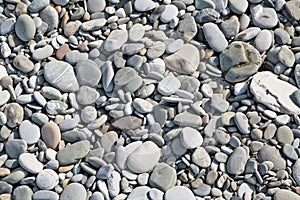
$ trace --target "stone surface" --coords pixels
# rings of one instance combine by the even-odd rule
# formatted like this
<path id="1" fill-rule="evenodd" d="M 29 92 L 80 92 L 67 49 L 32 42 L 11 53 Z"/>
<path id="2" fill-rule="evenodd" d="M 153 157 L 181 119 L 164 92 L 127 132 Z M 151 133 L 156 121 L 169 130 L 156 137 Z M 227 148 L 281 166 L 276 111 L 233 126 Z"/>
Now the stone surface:
<path id="1" fill-rule="evenodd" d="M 36 184 L 40 189 L 49 190 L 53 189 L 58 183 L 59 182 L 59 178 L 55 171 L 51 169 L 44 169 L 37 175 L 36 180 Z"/>
<path id="2" fill-rule="evenodd" d="M 228 43 L 224 35 L 217 25 L 212 23 L 206 23 L 203 25 L 203 29 L 204 35 L 209 45 L 214 51 L 219 52 L 223 52 L 226 48 L 228 45 Z"/>
<path id="3" fill-rule="evenodd" d="M 90 149 L 90 143 L 88 140 L 84 140 L 75 143 L 57 152 L 57 160 L 59 161 L 60 165 L 68 165 L 76 163 L 78 160 L 84 157 L 89 153 Z"/>
<path id="4" fill-rule="evenodd" d="M 277 171 L 280 170 L 285 169 L 286 165 L 286 162 L 282 157 L 279 152 L 276 148 L 266 144 L 266 145 L 263 146 L 258 153 L 258 160 L 261 162 L 267 161 L 271 161 L 274 165 L 273 170 Z"/>
<path id="5" fill-rule="evenodd" d="M 289 96 L 298 89 L 296 87 L 284 81 L 278 79 L 276 75 L 272 73 L 268 72 L 260 72 L 254 76 L 251 82 L 250 87 L 251 93 L 255 96 L 255 100 L 265 105 L 274 111 L 278 112 L 291 114 L 295 112 L 295 114 L 300 112 L 300 108 L 296 105 L 292 101 Z"/>
<path id="6" fill-rule="evenodd" d="M 21 71 L 25 73 L 27 73 L 33 70 L 34 66 L 34 63 L 25 56 L 23 55 L 19 55 L 14 58 L 13 63 L 14 67 Z"/>
<path id="7" fill-rule="evenodd" d="M 23 41 L 28 41 L 34 38 L 36 32 L 36 28 L 34 22 L 30 16 L 26 14 L 22 14 L 24 15 L 19 16 L 16 22 L 15 26 L 15 30 L 18 37 Z"/>
<path id="8" fill-rule="evenodd" d="M 87 194 L 86 190 L 83 185 L 82 185 L 78 183 L 72 183 L 68 185 L 67 185 L 63 191 L 60 197 L 61 200 L 77 199 L 78 200 L 86 200 L 87 196 Z"/>
<path id="9" fill-rule="evenodd" d="M 40 129 L 39 127 L 28 120 L 24 120 L 20 125 L 19 132 L 20 138 L 24 140 L 30 145 L 36 143 L 37 143 L 40 138 L 41 132 L 40 134 Z"/>
<path id="10" fill-rule="evenodd" d="M 167 68 L 168 68 L 182 74 L 191 74 L 195 72 L 198 67 L 200 60 L 198 49 L 194 46 L 190 44 L 186 44 L 176 52 L 165 58 L 164 60 L 166 64 Z"/>
<path id="11" fill-rule="evenodd" d="M 164 163 L 161 163 L 157 164 L 155 168 L 154 168 L 149 180 L 150 185 L 153 187 L 155 187 L 163 191 L 166 191 L 171 188 L 174 187 L 177 179 L 176 170 L 168 165 Z"/>
<path id="12" fill-rule="evenodd" d="M 290 199 L 291 200 L 298 200 L 300 199 L 299 195 L 289 190 L 285 189 L 280 189 L 276 191 L 274 195 L 274 200 Z"/>
<path id="13" fill-rule="evenodd" d="M 179 80 L 175 77 L 173 76 L 170 76 L 166 77 L 160 81 L 157 87 L 158 92 L 162 94 L 163 95 L 169 95 L 173 94 L 180 88 L 181 84 Z"/>
<path id="14" fill-rule="evenodd" d="M 203 147 L 198 147 L 194 152 L 192 155 L 192 159 L 193 163 L 194 163 L 200 167 L 205 168 L 209 167 L 211 164 L 211 159 L 209 155 Z"/>
<path id="15" fill-rule="evenodd" d="M 19 157 L 18 159 L 19 163 L 22 167 L 22 168 L 31 173 L 36 174 L 42 171 L 43 167 L 43 164 L 39 161 L 38 161 L 36 156 L 32 154 L 28 153 L 22 153 Z"/>
<path id="16" fill-rule="evenodd" d="M 167 191 L 166 191 L 165 195 L 165 199 L 168 200 L 177 199 L 177 198 L 179 199 L 194 200 L 195 198 L 193 193 L 189 188 L 182 186 L 176 186 L 172 188 Z"/>
<path id="17" fill-rule="evenodd" d="M 52 121 L 44 123 L 44 124 L 41 129 L 41 133 L 42 139 L 45 143 L 47 147 L 49 147 L 53 149 L 56 149 L 57 146 L 61 140 L 61 133 L 59 128 L 57 124 Z"/>
<path id="18" fill-rule="evenodd" d="M 244 148 L 240 147 L 237 147 L 229 157 L 226 164 L 228 173 L 236 175 L 242 174 L 244 172 L 246 163 L 248 159 L 248 156 Z"/>
<path id="19" fill-rule="evenodd" d="M 184 147 L 188 149 L 193 149 L 201 146 L 203 142 L 203 138 L 201 134 L 196 129 L 188 127 L 186 127 L 182 129 L 180 135 L 181 142 Z"/>
<path id="20" fill-rule="evenodd" d="M 82 60 L 76 63 L 76 76 L 78 81 L 81 86 L 85 86 L 94 87 L 99 83 L 102 74 L 97 64 L 94 62 L 90 60 Z"/>
<path id="21" fill-rule="evenodd" d="M 117 50 L 127 41 L 128 37 L 128 32 L 124 30 L 115 30 L 111 32 L 109 36 L 105 41 L 103 46 L 106 51 L 111 52 Z"/>
<path id="22" fill-rule="evenodd" d="M 250 76 L 256 73 L 259 68 L 261 64 L 261 60 L 259 52 L 252 46 L 246 43 L 242 42 L 233 42 L 224 50 L 220 56 L 220 65 L 223 72 L 225 76 L 225 79 L 230 82 L 240 82 L 247 79 Z"/>
<path id="23" fill-rule="evenodd" d="M 69 64 L 65 62 L 61 61 L 49 61 L 44 68 L 44 76 L 47 81 L 52 85 L 61 91 L 66 92 L 74 92 L 78 91 L 79 88 L 78 83 L 73 70 L 73 67 Z"/>
<path id="24" fill-rule="evenodd" d="M 135 173 L 142 173 L 147 172 L 153 169 L 154 166 L 158 163 L 160 156 L 160 148 L 158 148 L 156 144 L 150 141 L 147 141 L 140 146 L 128 156 L 127 161 L 127 165 L 130 170 Z"/>

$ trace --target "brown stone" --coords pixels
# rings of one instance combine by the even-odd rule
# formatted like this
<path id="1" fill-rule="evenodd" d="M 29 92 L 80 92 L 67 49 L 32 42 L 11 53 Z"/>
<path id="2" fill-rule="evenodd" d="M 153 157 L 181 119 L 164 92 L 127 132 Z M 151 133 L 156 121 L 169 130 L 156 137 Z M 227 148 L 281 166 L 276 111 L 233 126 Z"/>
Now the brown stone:
<path id="1" fill-rule="evenodd" d="M 0 168 L 0 177 L 2 177 L 6 176 L 10 174 L 10 170 L 7 168 Z"/>
<path id="2" fill-rule="evenodd" d="M 56 148 L 59 143 L 61 139 L 61 133 L 58 125 L 55 123 L 51 121 L 50 122 L 46 122 L 43 126 L 41 130 L 42 138 L 45 143 L 47 147 L 54 149 L 56 149 Z"/>
<path id="3" fill-rule="evenodd" d="M 59 167 L 58 171 L 60 172 L 58 173 L 64 173 L 68 172 L 74 168 L 74 167 L 73 163 L 72 165 L 64 166 Z"/>
<path id="4" fill-rule="evenodd" d="M 69 45 L 65 44 L 64 44 L 60 46 L 56 53 L 56 57 L 58 60 L 62 60 L 65 56 L 67 53 L 71 52 L 71 48 L 70 50 Z"/>

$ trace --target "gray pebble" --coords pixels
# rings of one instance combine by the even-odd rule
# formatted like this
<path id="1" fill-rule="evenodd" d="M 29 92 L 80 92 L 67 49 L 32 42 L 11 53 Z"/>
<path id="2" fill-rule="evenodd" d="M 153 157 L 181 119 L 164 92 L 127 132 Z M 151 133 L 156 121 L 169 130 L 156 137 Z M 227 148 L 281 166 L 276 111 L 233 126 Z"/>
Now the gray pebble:
<path id="1" fill-rule="evenodd" d="M 221 52 L 225 50 L 225 49 L 228 45 L 228 43 L 224 35 L 221 31 L 216 24 L 210 23 L 205 23 L 203 26 L 203 31 L 206 39 L 210 47 L 214 50 L 218 52 Z"/>
<path id="2" fill-rule="evenodd" d="M 34 38 L 36 30 L 35 24 L 34 23 L 32 19 L 29 15 L 25 14 L 19 16 L 16 22 L 15 26 L 15 30 L 17 35 L 21 40 L 25 42 L 30 40 Z"/>

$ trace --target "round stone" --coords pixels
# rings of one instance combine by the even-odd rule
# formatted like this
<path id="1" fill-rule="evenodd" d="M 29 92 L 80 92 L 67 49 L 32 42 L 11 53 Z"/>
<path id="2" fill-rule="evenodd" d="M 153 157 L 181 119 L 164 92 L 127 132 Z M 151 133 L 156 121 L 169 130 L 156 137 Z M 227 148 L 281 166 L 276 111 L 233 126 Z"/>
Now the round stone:
<path id="1" fill-rule="evenodd" d="M 24 186 L 19 186 L 14 189 L 13 194 L 13 199 L 16 200 L 31 200 L 32 198 L 33 192 L 30 187 L 26 186 L 28 185 L 22 185 Z"/>
<path id="2" fill-rule="evenodd" d="M 28 153 L 22 153 L 19 157 L 18 162 L 19 160 L 19 163 L 22 167 L 23 168 L 27 171 L 31 173 L 36 174 L 42 171 L 43 169 L 43 164 L 39 161 L 38 161 L 36 156 L 34 154 Z"/>
<path id="3" fill-rule="evenodd" d="M 134 7 L 137 11 L 142 12 L 148 11 L 154 9 L 155 7 L 155 3 L 151 0 L 136 0 L 134 3 Z"/>
<path id="4" fill-rule="evenodd" d="M 276 135 L 277 141 L 284 144 L 291 144 L 294 140 L 294 136 L 292 130 L 287 126 L 280 126 L 277 130 Z"/>
<path id="5" fill-rule="evenodd" d="M 13 63 L 14 67 L 21 71 L 25 73 L 27 73 L 33 70 L 34 66 L 34 63 L 27 58 L 27 57 L 23 55 L 19 55 L 14 58 Z"/>
<path id="6" fill-rule="evenodd" d="M 194 163 L 198 166 L 204 168 L 206 168 L 210 166 L 211 164 L 211 159 L 209 155 L 206 150 L 202 147 L 198 147 L 194 152 L 192 155 L 192 159 L 193 163 Z"/>
<path id="7" fill-rule="evenodd" d="M 19 139 L 11 139 L 7 141 L 5 145 L 5 149 L 7 153 L 10 158 L 18 158 L 20 154 L 24 153 L 27 149 L 27 145 L 26 141 Z"/>
<path id="8" fill-rule="evenodd" d="M 16 103 L 9 103 L 11 104 L 7 104 L 7 105 L 4 112 L 5 113 L 7 117 L 7 121 L 15 125 L 16 124 L 20 124 L 22 121 L 24 116 L 24 112 L 23 107 Z"/>
<path id="9" fill-rule="evenodd" d="M 47 147 L 54 149 L 56 149 L 57 146 L 61 140 L 61 133 L 58 125 L 52 121 L 48 122 L 46 122 L 42 127 L 41 131 L 42 139 L 45 143 Z"/>
<path id="10" fill-rule="evenodd" d="M 59 178 L 55 171 L 51 169 L 44 169 L 37 175 L 36 180 L 36 184 L 40 189 L 49 190 L 53 189 L 58 183 L 59 182 Z"/>
<path id="11" fill-rule="evenodd" d="M 225 49 L 228 45 L 228 43 L 224 35 L 217 25 L 213 23 L 205 23 L 203 26 L 203 32 L 209 46 L 214 50 L 218 52 L 221 52 L 225 50 Z"/>
<path id="12" fill-rule="evenodd" d="M 141 40 L 143 37 L 145 33 L 145 29 L 143 25 L 138 23 L 136 24 L 135 24 L 130 28 L 129 33 L 129 40 L 134 41 L 132 42 L 137 42 Z"/>
<path id="13" fill-rule="evenodd" d="M 168 76 L 166 77 L 160 81 L 157 87 L 158 92 L 165 96 L 173 94 L 180 88 L 181 84 L 179 80 L 176 77 L 172 76 Z"/>
<path id="14" fill-rule="evenodd" d="M 164 195 L 165 199 L 166 200 L 182 199 L 187 200 L 194 200 L 195 198 L 195 197 L 192 191 L 188 188 L 184 186 L 176 186 L 166 191 L 165 196 Z"/>
<path id="15" fill-rule="evenodd" d="M 106 51 L 111 52 L 121 48 L 121 47 L 127 41 L 128 37 L 128 32 L 125 30 L 115 30 L 111 32 L 108 37 L 105 41 L 103 47 Z"/>
<path id="16" fill-rule="evenodd" d="M 92 13 L 96 13 L 101 12 L 105 9 L 106 3 L 106 1 L 104 0 L 88 0 L 87 3 L 87 7 L 89 12 Z"/>
<path id="17" fill-rule="evenodd" d="M 60 197 L 60 200 L 69 200 L 73 199 L 80 200 L 86 200 L 87 196 L 87 193 L 85 188 L 82 184 L 76 183 L 72 183 L 68 185 L 67 185 L 63 191 Z"/>
<path id="18" fill-rule="evenodd" d="M 2 90 L 4 91 L 0 91 L 0 106 L 2 106 L 8 102 L 10 98 L 11 95 L 10 94 L 7 90 Z"/>
<path id="19" fill-rule="evenodd" d="M 237 147 L 229 157 L 227 161 L 227 165 L 226 165 L 228 173 L 236 175 L 242 174 L 244 172 L 246 163 L 247 163 L 248 157 L 248 156 L 244 148 L 240 147 Z"/>
<path id="20" fill-rule="evenodd" d="M 45 198 L 49 200 L 59 200 L 59 194 L 55 193 L 57 192 L 46 190 L 39 190 L 35 192 L 32 197 L 32 200 L 44 200 Z"/>
<path id="21" fill-rule="evenodd" d="M 135 100 L 134 98 L 133 105 L 133 106 L 138 112 L 143 113 L 148 113 L 152 111 L 153 109 L 153 105 L 148 101 L 140 98 L 136 98 Z"/>
<path id="22" fill-rule="evenodd" d="M 177 178 L 176 170 L 168 165 L 164 163 L 160 163 L 158 164 L 157 164 L 152 173 L 149 180 L 151 186 L 157 188 L 158 188 L 163 191 L 165 191 L 175 186 L 175 185 Z"/>
<path id="23" fill-rule="evenodd" d="M 29 15 L 25 14 L 24 14 L 20 16 L 19 16 L 16 22 L 15 26 L 15 30 L 17 35 L 21 40 L 25 42 L 30 40 L 34 38 L 36 32 L 36 28 L 33 20 Z"/>
<path id="24" fill-rule="evenodd" d="M 100 96 L 99 92 L 93 88 L 86 86 L 81 86 L 77 94 L 77 100 L 79 104 L 83 105 L 87 105 L 95 103 L 95 102 Z"/>
<path id="25" fill-rule="evenodd" d="M 286 163 L 285 159 L 283 159 L 280 153 L 276 148 L 266 144 L 266 145 L 263 146 L 258 153 L 258 158 L 259 162 L 270 161 L 274 164 L 273 170 L 275 171 L 282 170 L 286 169 Z"/>
<path id="26" fill-rule="evenodd" d="M 81 112 L 80 116 L 82 121 L 85 123 L 89 123 L 95 120 L 96 120 L 97 116 L 97 110 L 92 106 L 86 106 Z"/>
<path id="27" fill-rule="evenodd" d="M 82 60 L 76 63 L 76 76 L 80 85 L 83 86 L 96 87 L 98 84 L 101 78 L 101 74 L 102 76 L 100 69 L 96 63 L 94 61 L 90 60 Z"/>
<path id="28" fill-rule="evenodd" d="M 186 127 L 182 129 L 180 136 L 181 142 L 185 148 L 189 149 L 193 149 L 201 146 L 203 142 L 203 138 L 201 134 L 196 129 L 188 127 Z"/>
<path id="29" fill-rule="evenodd" d="M 144 173 L 150 171 L 156 165 L 159 160 L 160 156 L 160 148 L 154 143 L 150 141 L 147 141 L 141 145 L 127 157 L 127 165 L 130 170 L 135 173 Z"/>
<path id="30" fill-rule="evenodd" d="M 267 7 L 264 7 L 260 4 L 253 7 L 252 7 L 251 11 L 252 21 L 254 25 L 260 28 L 265 28 L 269 29 L 274 27 L 277 25 L 278 21 L 277 13 L 276 13 L 275 9 Z"/>
<path id="31" fill-rule="evenodd" d="M 40 128 L 36 125 L 32 123 L 32 122 L 28 120 L 24 120 L 20 125 L 19 130 L 19 134 L 21 139 L 25 140 L 29 145 L 32 144 L 37 143 L 40 138 Z"/>
<path id="32" fill-rule="evenodd" d="M 40 13 L 40 17 L 48 26 L 47 30 L 49 31 L 53 30 L 57 28 L 59 23 L 59 17 L 57 12 L 54 7 L 51 6 L 47 6 L 47 7 L 43 9 Z"/>
<path id="33" fill-rule="evenodd" d="M 164 23 L 168 23 L 172 20 L 177 17 L 178 13 L 178 9 L 175 5 L 169 4 L 171 5 L 166 5 L 165 8 L 160 17 L 160 20 Z"/>

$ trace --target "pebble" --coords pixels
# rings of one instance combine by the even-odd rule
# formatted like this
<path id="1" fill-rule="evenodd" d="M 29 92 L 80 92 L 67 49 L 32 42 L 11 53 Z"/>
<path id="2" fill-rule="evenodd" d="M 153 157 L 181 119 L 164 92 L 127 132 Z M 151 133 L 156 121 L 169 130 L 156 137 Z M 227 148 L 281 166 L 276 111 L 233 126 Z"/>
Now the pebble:
<path id="1" fill-rule="evenodd" d="M 247 158 L 248 156 L 244 148 L 242 147 L 236 147 L 233 152 L 229 157 L 226 165 L 228 173 L 236 175 L 242 174 L 244 172 L 246 163 L 247 163 L 248 158 Z"/>
<path id="2" fill-rule="evenodd" d="M 155 3 L 151 0 L 136 0 L 134 3 L 134 7 L 137 11 L 142 12 L 151 10 L 155 8 Z"/>
<path id="3" fill-rule="evenodd" d="M 7 103 L 10 99 L 11 95 L 10 94 L 7 90 L 4 90 L 0 92 L 0 106 L 2 106 Z"/>
<path id="4" fill-rule="evenodd" d="M 142 125 L 142 121 L 141 119 L 134 116 L 126 116 L 124 117 L 123 117 L 113 122 L 112 125 L 113 126 L 119 129 L 124 130 L 134 130 L 138 128 Z"/>
<path id="5" fill-rule="evenodd" d="M 77 95 L 77 102 L 82 105 L 87 105 L 95 103 L 95 102 L 100 96 L 100 94 L 94 89 L 90 87 L 86 86 L 83 86 L 79 88 Z"/>
<path id="6" fill-rule="evenodd" d="M 61 140 L 61 133 L 59 128 L 57 124 L 52 121 L 48 122 L 45 122 L 41 129 L 41 134 L 43 142 L 45 142 L 46 146 L 53 149 L 56 149 L 57 146 Z"/>
<path id="7" fill-rule="evenodd" d="M 295 193 L 289 190 L 285 189 L 279 189 L 275 192 L 274 196 L 274 200 L 279 200 L 289 198 L 287 199 L 294 200 L 298 200 L 300 199 L 298 194 Z"/>
<path id="8" fill-rule="evenodd" d="M 276 148 L 266 144 L 266 145 L 263 146 L 258 153 L 258 160 L 261 162 L 267 161 L 271 161 L 274 165 L 273 170 L 278 171 L 286 168 L 286 162 L 281 156 L 279 152 Z"/>
<path id="9" fill-rule="evenodd" d="M 34 38 L 36 32 L 36 28 L 34 22 L 30 16 L 26 14 L 22 14 L 24 15 L 19 16 L 16 22 L 15 26 L 15 30 L 17 35 L 22 41 L 26 42 Z"/>
<path id="10" fill-rule="evenodd" d="M 251 15 L 253 19 L 253 24 L 258 27 L 270 29 L 276 26 L 278 22 L 277 14 L 275 10 L 276 9 L 264 7 L 260 5 L 255 5 L 257 6 L 252 7 L 251 11 Z"/>
<path id="11" fill-rule="evenodd" d="M 248 6 L 248 1 L 244 0 L 229 0 L 229 8 L 235 13 L 240 15 L 244 13 L 247 10 Z"/>
<path id="12" fill-rule="evenodd" d="M 32 197 L 33 200 L 40 200 L 44 198 L 46 198 L 50 200 L 58 200 L 59 198 L 59 194 L 55 193 L 57 192 L 46 190 L 39 190 L 35 192 Z"/>
<path id="13" fill-rule="evenodd" d="M 168 200 L 177 199 L 175 198 L 182 199 L 191 200 L 195 199 L 195 197 L 192 191 L 188 188 L 184 186 L 176 186 L 166 191 L 165 195 L 165 199 Z"/>
<path id="14" fill-rule="evenodd" d="M 61 200 L 77 199 L 78 200 L 86 200 L 87 196 L 87 194 L 86 190 L 83 185 L 82 185 L 78 183 L 72 183 L 68 185 L 64 188 L 64 189 L 60 197 Z"/>
<path id="15" fill-rule="evenodd" d="M 188 127 L 186 127 L 182 129 L 180 135 L 180 139 L 183 146 L 188 149 L 193 149 L 201 146 L 203 142 L 203 138 L 201 134 L 196 129 Z"/>
<path id="16" fill-rule="evenodd" d="M 49 5 L 50 1 L 48 0 L 33 0 L 28 6 L 28 10 L 33 13 L 36 13 L 40 11 L 45 8 L 45 7 Z"/>
<path id="17" fill-rule="evenodd" d="M 135 188 L 134 188 L 129 195 L 128 194 L 127 200 L 144 199 L 147 199 L 147 193 L 149 192 L 150 188 L 147 186 L 140 186 Z"/>
<path id="18" fill-rule="evenodd" d="M 249 121 L 247 117 L 244 113 L 240 112 L 237 112 L 235 115 L 234 119 L 236 124 L 236 125 L 242 134 L 249 134 L 251 130 L 250 126 L 248 122 Z"/>
<path id="19" fill-rule="evenodd" d="M 128 40 L 128 32 L 124 30 L 115 30 L 111 32 L 108 37 L 105 41 L 103 46 L 106 51 L 111 52 L 120 49 L 123 44 Z"/>
<path id="20" fill-rule="evenodd" d="M 48 26 L 47 30 L 49 31 L 53 30 L 57 28 L 59 23 L 59 18 L 58 14 L 55 9 L 56 8 L 52 8 L 54 7 L 48 5 L 47 7 L 43 9 L 40 13 L 40 17 Z"/>
<path id="21" fill-rule="evenodd" d="M 178 8 L 174 5 L 170 4 L 172 5 L 166 5 L 165 8 L 160 17 L 160 20 L 164 23 L 168 23 L 178 15 Z"/>
<path id="22" fill-rule="evenodd" d="M 198 49 L 193 45 L 189 44 L 185 44 L 176 52 L 164 58 L 165 63 L 167 67 L 168 68 L 182 74 L 191 74 L 195 72 L 198 67 L 200 61 L 200 57 L 198 51 Z"/>
<path id="23" fill-rule="evenodd" d="M 224 35 L 217 25 L 213 23 L 205 23 L 203 26 L 203 32 L 206 39 L 209 45 L 214 51 L 219 52 L 223 52 L 226 48 L 228 45 L 228 43 Z"/>
<path id="24" fill-rule="evenodd" d="M 291 144 L 294 140 L 294 136 L 292 130 L 287 126 L 280 126 L 277 130 L 276 135 L 277 141 L 284 144 Z"/>
<path id="25" fill-rule="evenodd" d="M 42 171 L 43 169 L 43 164 L 39 161 L 38 161 L 36 156 L 32 154 L 28 153 L 21 153 L 18 159 L 19 164 L 23 167 L 22 168 L 31 173 L 36 174 Z"/>
<path id="26" fill-rule="evenodd" d="M 152 169 L 158 163 L 160 156 L 160 148 L 154 143 L 150 141 L 147 141 L 140 146 L 131 153 L 128 157 L 126 162 L 128 167 L 132 172 L 137 173 L 142 173 L 147 172 Z"/>
<path id="27" fill-rule="evenodd" d="M 68 165 L 72 164 L 77 163 L 78 160 L 85 157 L 89 152 L 90 150 L 90 143 L 88 140 L 84 140 L 75 143 L 63 149 L 58 151 L 57 156 L 57 160 L 59 161 L 60 165 Z"/>
<path id="28" fill-rule="evenodd" d="M 85 22 L 81 24 L 80 28 L 85 31 L 94 31 L 98 30 L 104 26 L 106 24 L 107 20 L 102 18 L 98 19 L 95 19 Z"/>
<path id="29" fill-rule="evenodd" d="M 33 192 L 30 187 L 29 187 L 25 185 L 23 186 L 19 186 L 14 189 L 13 194 L 13 199 L 18 200 L 31 200 L 32 198 Z"/>
<path id="30" fill-rule="evenodd" d="M 85 123 L 89 123 L 95 120 L 96 120 L 97 116 L 97 111 L 94 107 L 90 106 L 86 106 L 82 111 L 80 116 L 82 121 Z"/>
<path id="31" fill-rule="evenodd" d="M 167 191 L 167 190 L 172 188 L 175 186 L 177 179 L 176 170 L 168 165 L 164 163 L 160 163 L 156 165 L 150 177 L 149 182 L 151 186 L 159 189 L 163 191 Z"/>
<path id="32" fill-rule="evenodd" d="M 180 81 L 175 77 L 173 76 L 170 76 L 166 77 L 160 81 L 157 87 L 158 92 L 166 96 L 174 94 L 180 87 L 181 85 Z"/>
<path id="33" fill-rule="evenodd" d="M 65 62 L 61 61 L 50 61 L 45 65 L 44 70 L 44 76 L 47 81 L 52 85 L 58 89 L 63 92 L 75 92 L 79 90 L 79 86 L 73 70 L 73 67 L 69 64 Z"/>
<path id="34" fill-rule="evenodd" d="M 134 98 L 133 105 L 133 106 L 138 112 L 143 113 L 147 113 L 152 112 L 153 108 L 153 105 L 149 102 L 146 100 L 140 98 L 136 98 L 135 100 Z"/>
<path id="35" fill-rule="evenodd" d="M 104 0 L 88 0 L 87 3 L 87 7 L 89 12 L 92 13 L 102 12 L 105 9 L 106 3 Z"/>
<path id="36" fill-rule="evenodd" d="M 265 105 L 274 111 L 284 113 L 299 113 L 300 108 L 293 103 L 289 96 L 294 92 L 297 88 L 287 82 L 277 79 L 277 77 L 275 74 L 268 72 L 260 72 L 253 76 L 250 86 L 250 92 L 254 95 L 256 100 L 261 103 Z M 282 93 L 283 89 L 285 91 Z"/>
<path id="37" fill-rule="evenodd" d="M 263 29 L 265 30 L 260 31 L 257 35 L 254 42 L 255 42 L 255 46 L 256 48 L 259 52 L 263 52 L 267 50 L 271 47 L 272 43 L 272 34 L 269 30 Z"/>
<path id="38" fill-rule="evenodd" d="M 52 46 L 48 45 L 43 46 L 45 47 L 39 48 L 37 49 L 32 52 L 32 58 L 37 61 L 43 60 L 49 57 L 53 54 L 53 50 Z"/>
<path id="39" fill-rule="evenodd" d="M 192 155 L 192 159 L 193 163 L 194 163 L 198 166 L 204 168 L 206 168 L 210 166 L 211 164 L 211 159 L 209 155 L 206 150 L 202 147 L 198 147 L 194 152 Z"/>
<path id="40" fill-rule="evenodd" d="M 293 66 L 295 62 L 295 58 L 294 54 L 288 47 L 284 45 L 284 47 L 283 45 L 278 53 L 278 58 L 281 63 L 288 67 L 292 67 Z"/>
<path id="41" fill-rule="evenodd" d="M 25 56 L 23 55 L 19 55 L 14 58 L 13 63 L 14 67 L 21 71 L 25 73 L 27 73 L 33 70 L 34 68 L 34 63 Z"/>
<path id="42" fill-rule="evenodd" d="M 30 145 L 36 143 L 37 143 L 40 138 L 41 132 L 40 134 L 40 129 L 39 127 L 28 120 L 24 120 L 20 125 L 19 132 L 20 138 L 24 140 Z"/>
<path id="43" fill-rule="evenodd" d="M 225 79 L 230 82 L 234 82 L 233 83 L 242 81 L 246 80 L 250 76 L 257 72 L 261 64 L 260 54 L 259 53 L 252 45 L 242 42 L 233 42 L 224 50 L 220 56 L 220 65 L 222 70 L 225 75 Z"/>
<path id="44" fill-rule="evenodd" d="M 8 140 L 5 146 L 7 153 L 10 158 L 17 158 L 23 153 L 27 150 L 27 144 L 25 140 L 19 139 L 11 139 L 9 140 Z"/>

